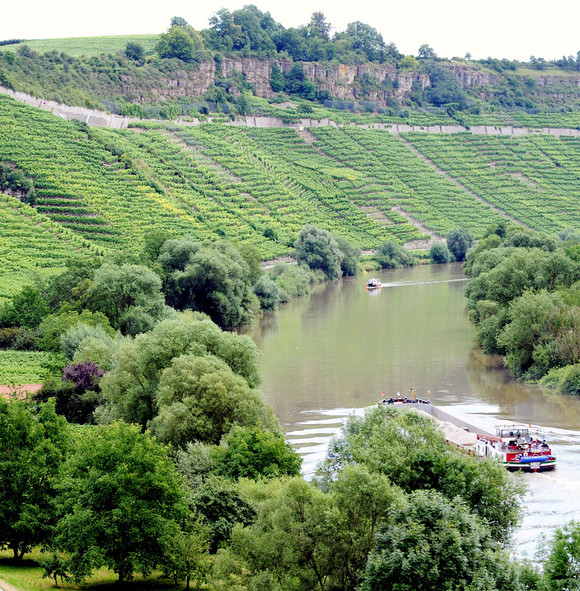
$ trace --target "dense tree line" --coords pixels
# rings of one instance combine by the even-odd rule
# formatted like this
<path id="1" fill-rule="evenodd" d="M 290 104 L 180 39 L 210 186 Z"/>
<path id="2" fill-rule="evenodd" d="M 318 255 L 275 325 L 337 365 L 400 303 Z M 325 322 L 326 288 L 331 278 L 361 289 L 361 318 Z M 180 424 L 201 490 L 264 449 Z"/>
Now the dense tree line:
<path id="1" fill-rule="evenodd" d="M 580 262 L 579 252 L 580 236 L 577 232 L 564 232 L 559 239 L 513 226 L 499 225 L 489 229 L 487 236 L 468 252 L 464 268 L 467 275 L 472 278 L 466 290 L 470 317 L 477 328 L 477 337 L 485 352 L 503 355 L 506 364 L 517 377 L 530 380 L 541 380 L 545 385 L 570 394 L 580 394 Z"/>
<path id="2" fill-rule="evenodd" d="M 0 401 L 0 547 L 10 548 L 17 560 L 36 546 L 44 548 L 42 563 L 46 576 L 82 581 L 106 566 L 123 581 L 158 570 L 174 580 L 214 589 L 339 590 L 399 588 L 428 589 L 550 590 L 573 575 L 573 560 L 577 552 L 576 523 L 559 530 L 546 558 L 545 576 L 531 565 L 511 561 L 504 550 L 519 519 L 520 487 L 500 465 L 450 449 L 431 420 L 414 413 L 382 407 L 350 419 L 310 484 L 299 476 L 300 458 L 284 441 L 282 429 L 260 392 L 260 354 L 250 338 L 222 330 L 255 309 L 257 292 L 265 302 L 275 293 L 282 300 L 307 292 L 313 277 L 330 279 L 357 272 L 359 252 L 348 243 L 314 226 L 305 227 L 296 241 L 296 254 L 302 265 L 278 265 L 266 281 L 253 250 L 224 243 L 200 244 L 187 237 L 178 239 L 151 232 L 142 252 L 131 259 L 118 255 L 105 260 L 71 259 L 64 272 L 42 285 L 27 288 L 1 311 L 5 328 L 26 331 L 47 350 L 60 351 L 66 365 L 32 400 Z M 560 287 L 559 276 L 574 280 L 579 258 L 574 236 L 568 233 L 565 252 L 554 239 L 517 229 L 496 228 L 466 256 L 469 273 L 483 275 L 483 268 L 523 250 L 555 257 L 545 264 L 546 281 Z M 407 252 L 388 243 L 378 250 L 385 267 L 408 264 Z M 447 238 L 462 253 L 468 240 L 459 229 Z"/>
<path id="3" fill-rule="evenodd" d="M 148 576 L 156 568 L 175 580 L 194 581 L 211 589 L 369 589 L 402 588 L 425 589 L 553 590 L 574 577 L 574 558 L 578 553 L 577 523 L 558 530 L 546 556 L 544 576 L 529 563 L 511 560 L 504 549 L 519 518 L 520 487 L 500 465 L 451 450 L 430 419 L 417 414 L 384 407 L 367 412 L 366 417 L 352 418 L 332 445 L 312 484 L 297 476 L 300 462 L 278 433 L 262 427 L 233 426 L 217 446 L 210 437 L 192 438 L 183 447 L 167 447 L 138 425 L 120 421 L 73 427 L 55 412 L 54 402 L 0 401 L 0 478 L 4 493 L 0 499 L 0 546 L 10 547 L 18 558 L 39 544 L 46 549 L 42 562 L 46 575 L 81 581 L 103 566 L 116 572 L 121 582 L 130 580 L 136 572 Z"/>

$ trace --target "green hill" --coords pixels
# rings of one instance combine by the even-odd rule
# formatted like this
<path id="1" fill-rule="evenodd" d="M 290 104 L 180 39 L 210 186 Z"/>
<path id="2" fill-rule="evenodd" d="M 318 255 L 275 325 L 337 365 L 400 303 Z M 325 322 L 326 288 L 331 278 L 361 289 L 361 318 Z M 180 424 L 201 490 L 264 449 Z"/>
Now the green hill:
<path id="1" fill-rule="evenodd" d="M 408 133 L 397 136 L 387 131 L 324 127 L 301 131 L 287 128 L 265 129 L 215 124 L 196 126 L 151 123 L 124 130 L 99 129 L 64 120 L 0 95 L 0 164 L 14 168 L 33 182 L 35 195 L 32 206 L 6 194 L 0 202 L 2 212 L 0 296 L 8 297 L 35 272 L 48 274 L 74 252 L 105 253 L 113 249 L 140 249 L 146 232 L 161 228 L 176 236 L 189 234 L 200 240 L 226 239 L 254 245 L 264 259 L 288 253 L 301 227 L 311 222 L 347 238 L 363 249 L 375 248 L 388 238 L 402 243 L 426 237 L 418 227 L 442 236 L 456 226 L 465 226 L 478 238 L 490 222 L 505 218 L 548 233 L 580 225 L 580 138 L 532 135 L 515 137 L 430 133 Z"/>

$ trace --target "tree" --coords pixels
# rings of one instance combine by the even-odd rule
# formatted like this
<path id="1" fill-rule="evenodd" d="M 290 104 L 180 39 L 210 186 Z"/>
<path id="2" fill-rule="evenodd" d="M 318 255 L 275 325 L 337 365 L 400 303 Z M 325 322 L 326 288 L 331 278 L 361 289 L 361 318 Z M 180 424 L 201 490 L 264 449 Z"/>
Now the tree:
<path id="1" fill-rule="evenodd" d="M 324 590 L 335 569 L 336 562 L 329 540 L 332 536 L 331 521 L 332 497 L 315 488 L 300 477 L 295 477 L 286 482 L 274 480 L 266 484 L 253 485 L 260 500 L 256 522 L 248 527 L 234 526 L 230 548 L 218 555 L 214 576 L 226 588 L 229 581 L 236 580 L 247 588 L 268 589 Z"/>
<path id="2" fill-rule="evenodd" d="M 451 258 L 450 252 L 445 243 L 441 242 L 436 242 L 432 244 L 429 252 L 431 258 L 434 263 L 439 264 L 449 263 Z"/>
<path id="3" fill-rule="evenodd" d="M 341 267 L 342 275 L 347 276 L 352 276 L 357 274 L 359 270 L 358 264 L 360 257 L 360 249 L 341 236 L 333 236 L 343 256 L 341 263 Z"/>
<path id="4" fill-rule="evenodd" d="M 330 37 L 330 32 L 332 27 L 330 23 L 327 22 L 326 17 L 323 13 L 319 11 L 312 13 L 310 22 L 307 26 L 307 28 L 309 35 L 315 37 L 319 37 L 325 41 L 329 41 Z"/>
<path id="5" fill-rule="evenodd" d="M 411 494 L 407 503 L 393 511 L 389 523 L 382 527 L 377 537 L 377 546 L 369 558 L 361 587 L 365 591 L 389 589 L 411 589 L 419 591 L 467 589 L 477 582 L 487 581 L 494 582 L 495 564 L 490 552 L 494 546 L 487 530 L 460 499 L 450 500 L 437 492 L 418 491 Z"/>
<path id="6" fill-rule="evenodd" d="M 202 245 L 193 241 L 189 236 L 179 240 L 169 240 L 163 246 L 158 260 L 166 275 L 164 289 L 168 304 L 180 310 L 191 309 L 206 313 L 222 328 L 231 328 L 251 320 L 258 307 L 257 301 L 249 281 L 250 270 L 247 263 L 237 250 L 230 243 L 223 241 L 210 245 Z"/>
<path id="7" fill-rule="evenodd" d="M 473 243 L 473 239 L 469 233 L 465 228 L 454 228 L 447 236 L 447 246 L 454 260 L 458 262 L 464 261 L 467 252 Z"/>
<path id="8" fill-rule="evenodd" d="M 161 37 L 156 47 L 157 52 L 161 58 L 175 58 L 187 62 L 194 62 L 195 48 L 194 42 L 189 34 L 181 26 L 172 26 L 168 32 L 159 36 Z"/>
<path id="9" fill-rule="evenodd" d="M 431 48 L 428 44 L 424 44 L 419 47 L 418 54 L 418 58 L 421 59 L 435 59 L 437 56 L 435 52 L 432 47 Z"/>
<path id="10" fill-rule="evenodd" d="M 48 315 L 50 311 L 40 292 L 37 288 L 30 286 L 25 286 L 13 299 L 0 310 L 0 327 L 13 327 L 18 326 L 31 329 L 38 327 L 42 320 Z"/>
<path id="11" fill-rule="evenodd" d="M 561 528 L 557 529 L 549 545 L 548 555 L 544 563 L 544 577 L 547 591 L 580 590 L 580 522 L 573 521 Z"/>
<path id="12" fill-rule="evenodd" d="M 159 412 L 150 424 L 152 431 L 164 442 L 183 448 L 188 442 L 199 441 L 217 444 L 235 425 L 250 426 L 260 425 L 269 428 L 276 428 L 277 422 L 270 408 L 259 391 L 251 389 L 243 378 L 234 374 L 230 367 L 222 360 L 210 355 L 200 357 L 193 355 L 183 355 L 172 360 L 172 365 L 164 371 L 159 382 L 157 401 Z"/>
<path id="13" fill-rule="evenodd" d="M 188 22 L 183 17 L 175 16 L 171 18 L 170 24 L 170 28 L 177 27 L 179 27 L 184 28 L 188 26 Z"/>
<path id="14" fill-rule="evenodd" d="M 202 523 L 209 530 L 209 550 L 211 554 L 216 554 L 219 548 L 229 543 L 233 528 L 236 524 L 249 525 L 255 521 L 256 511 L 240 490 L 238 484 L 213 473 L 202 479 L 195 477 L 190 480 L 191 495 L 190 500 L 190 507 L 195 514 L 199 515 Z M 183 469 L 187 461 L 184 456 L 187 452 L 179 451 L 178 456 L 179 468 Z"/>
<path id="15" fill-rule="evenodd" d="M 238 427 L 233 428 L 226 436 L 215 452 L 216 471 L 230 479 L 249 478 L 256 479 L 260 477 L 298 476 L 300 471 L 301 459 L 297 454 L 285 441 L 282 435 L 265 430 L 259 427 Z"/>
<path id="16" fill-rule="evenodd" d="M 87 362 L 83 362 L 73 365 L 69 365 L 64 368 L 62 379 L 50 378 L 45 381 L 41 390 L 34 396 L 34 400 L 46 402 L 51 398 L 55 398 L 56 404 L 55 409 L 58 414 L 64 416 L 68 422 L 81 424 L 92 423 L 94 410 L 102 400 L 100 393 L 99 382 L 104 373 L 95 363 Z"/>
<path id="17" fill-rule="evenodd" d="M 327 230 L 320 229 L 313 225 L 307 225 L 301 231 L 295 244 L 296 253 L 296 257 L 299 262 L 303 262 L 312 269 L 321 269 L 330 280 L 342 276 L 341 265 L 344 255 L 336 242 Z"/>
<path id="18" fill-rule="evenodd" d="M 386 46 L 382 36 L 374 27 L 359 21 L 348 23 L 345 34 L 352 44 L 354 50 L 363 54 L 368 61 L 375 62 L 384 62 L 385 58 Z"/>
<path id="19" fill-rule="evenodd" d="M 123 333 L 132 335 L 150 330 L 156 321 L 160 319 L 164 311 L 164 299 L 161 290 L 161 279 L 151 270 L 145 266 L 125 264 L 120 266 L 106 263 L 95 272 L 93 281 L 87 293 L 87 297 L 93 310 L 103 312 L 108 318 L 113 328 L 120 329 Z M 135 313 L 141 313 L 137 323 Z"/>
<path id="20" fill-rule="evenodd" d="M 560 355 L 557 338 L 564 322 L 564 314 L 565 306 L 560 295 L 543 290 L 537 293 L 528 290 L 510 303 L 508 317 L 508 322 L 497 338 L 498 345 L 505 347 L 506 353 L 506 363 L 516 376 L 526 375 L 534 380 L 541 377 L 552 367 L 556 367 L 563 364 L 564 360 Z M 574 332 L 578 334 L 576 340 L 580 347 L 580 337 L 577 332 L 580 326 L 576 326 Z"/>
<path id="21" fill-rule="evenodd" d="M 165 575 L 173 578 L 176 585 L 179 579 L 186 580 L 186 590 L 190 590 L 190 582 L 192 577 L 201 583 L 206 577 L 210 565 L 208 559 L 208 535 L 206 529 L 198 522 L 190 520 L 185 531 L 179 530 L 173 538 L 169 547 L 162 559 L 162 568 Z"/>
<path id="22" fill-rule="evenodd" d="M 280 286 L 269 276 L 264 273 L 257 281 L 254 286 L 254 292 L 260 303 L 260 307 L 264 310 L 275 310 L 280 302 Z"/>
<path id="23" fill-rule="evenodd" d="M 256 388 L 262 380 L 259 365 L 260 351 L 250 337 L 233 333 L 225 333 L 204 315 L 189 312 L 161 322 L 150 333 L 139 335 L 133 340 L 123 340 L 114 353 L 113 369 L 103 377 L 100 385 L 107 405 L 98 411 L 105 414 L 103 421 L 120 418 L 128 422 L 136 422 L 145 429 L 150 421 L 156 416 L 158 408 L 157 401 L 159 383 L 164 370 L 172 365 L 173 359 L 185 355 L 196 355 L 200 357 L 211 355 L 223 360 L 237 376 L 241 376 L 249 388 Z"/>
<path id="24" fill-rule="evenodd" d="M 6 401 L 0 397 L 0 497 L 0 548 L 7 547 L 14 553 L 14 558 L 19 560 L 33 547 L 49 540 L 55 520 L 53 503 L 56 495 L 55 484 L 58 479 L 58 470 L 69 448 L 69 433 L 65 419 L 56 415 L 54 402 L 40 405 L 36 413 L 22 401 Z"/>
<path id="25" fill-rule="evenodd" d="M 328 540 L 336 560 L 334 577 L 339 583 L 341 589 L 356 589 L 369 555 L 375 545 L 375 538 L 380 526 L 386 521 L 391 511 L 403 501 L 403 496 L 397 488 L 391 484 L 386 476 L 377 473 L 371 474 L 365 466 L 359 465 L 345 466 L 331 487 L 336 509 L 332 514 L 332 539 Z"/>
<path id="26" fill-rule="evenodd" d="M 365 417 L 354 417 L 348 420 L 341 437 L 331 441 L 326 459 L 320 467 L 319 476 L 324 486 L 328 489 L 346 465 L 355 464 L 363 465 L 372 473 L 384 474 L 392 484 L 409 493 L 421 489 L 439 491 L 450 500 L 459 497 L 484 520 L 495 540 L 502 542 L 506 541 L 520 518 L 518 502 L 522 492 L 518 484 L 513 482 L 504 468 L 496 463 L 467 456 L 461 452 L 450 450 L 441 432 L 430 418 L 421 416 L 414 412 L 406 412 L 390 407 L 381 407 L 367 412 Z"/>
<path id="27" fill-rule="evenodd" d="M 284 90 L 286 84 L 286 80 L 279 66 L 276 63 L 272 64 L 270 83 L 271 89 L 275 92 L 280 92 Z"/>
<path id="28" fill-rule="evenodd" d="M 129 41 L 125 47 L 125 54 L 127 58 L 132 60 L 136 62 L 142 62 L 145 54 L 145 51 L 142 45 L 138 43 Z"/>
<path id="29" fill-rule="evenodd" d="M 375 256 L 376 260 L 380 264 L 381 268 L 392 269 L 397 269 L 414 265 L 413 256 L 402 246 L 392 241 L 386 241 L 380 245 Z"/>
<path id="30" fill-rule="evenodd" d="M 61 338 L 69 330 L 80 324 L 87 326 L 95 327 L 100 326 L 109 337 L 113 337 L 115 332 L 111 327 L 108 319 L 103 313 L 99 312 L 94 313 L 89 310 L 82 310 L 81 312 L 71 311 L 48 315 L 42 322 L 39 327 L 41 336 L 38 340 L 37 345 L 43 350 L 56 352 L 61 349 Z"/>
<path id="31" fill-rule="evenodd" d="M 400 70 L 409 71 L 418 69 L 419 65 L 418 61 L 415 57 L 410 55 L 406 55 L 399 61 L 398 65 Z"/>
<path id="32" fill-rule="evenodd" d="M 135 571 L 148 575 L 169 548 L 179 529 L 178 524 L 187 513 L 182 485 L 166 449 L 161 446 L 147 433 L 141 433 L 139 427 L 121 422 L 95 428 L 85 428 L 76 442 L 76 449 L 63 466 L 63 474 L 58 486 L 60 518 L 56 529 L 55 546 L 69 555 L 69 570 L 77 581 L 92 575 L 93 570 L 106 566 L 118 574 L 120 582 L 130 580 Z"/>

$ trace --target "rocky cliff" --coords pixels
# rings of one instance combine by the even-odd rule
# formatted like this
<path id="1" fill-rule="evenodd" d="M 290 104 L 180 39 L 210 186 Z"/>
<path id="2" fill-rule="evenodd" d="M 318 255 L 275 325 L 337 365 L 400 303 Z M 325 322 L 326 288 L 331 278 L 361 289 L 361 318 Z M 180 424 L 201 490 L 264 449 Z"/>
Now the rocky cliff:
<path id="1" fill-rule="evenodd" d="M 402 100 L 416 82 L 422 89 L 430 85 L 429 76 L 415 72 L 401 71 L 390 65 L 369 63 L 361 65 L 327 64 L 312 62 L 303 62 L 303 70 L 305 78 L 316 85 L 319 91 L 327 91 L 333 98 L 349 101 L 360 101 L 364 100 L 384 103 L 390 96 Z M 275 63 L 285 74 L 289 72 L 293 65 L 292 60 L 284 60 L 249 58 L 224 58 L 218 68 L 213 60 L 201 63 L 196 71 L 183 71 L 163 79 L 161 86 L 152 90 L 158 97 L 201 96 L 215 83 L 218 73 L 230 79 L 236 75 L 241 76 L 252 85 L 258 96 L 268 98 L 275 95 L 270 86 L 272 67 Z M 477 69 L 467 64 L 463 65 L 442 63 L 443 67 L 450 69 L 459 82 L 463 89 L 479 88 L 483 91 L 501 81 L 503 75 Z M 564 75 L 560 76 L 538 76 L 534 77 L 536 88 L 545 93 L 561 92 L 563 88 L 575 95 L 580 91 L 580 75 Z M 126 90 L 130 91 L 130 80 Z"/>

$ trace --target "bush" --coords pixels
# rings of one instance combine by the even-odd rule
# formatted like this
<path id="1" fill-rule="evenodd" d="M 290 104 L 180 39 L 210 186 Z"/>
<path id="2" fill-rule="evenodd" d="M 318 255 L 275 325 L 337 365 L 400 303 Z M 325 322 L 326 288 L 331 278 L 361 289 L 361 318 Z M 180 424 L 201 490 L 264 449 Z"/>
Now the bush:
<path id="1" fill-rule="evenodd" d="M 299 262 L 303 262 L 309 267 L 314 270 L 318 269 L 322 270 L 328 279 L 339 278 L 342 274 L 341 266 L 344 255 L 336 241 L 327 230 L 320 229 L 313 225 L 307 225 L 301 231 L 295 244 L 296 256 Z"/>
<path id="2" fill-rule="evenodd" d="M 580 363 L 574 365 L 552 369 L 540 380 L 540 385 L 544 387 L 555 391 L 562 394 L 580 396 Z"/>
<path id="3" fill-rule="evenodd" d="M 402 246 L 392 241 L 387 241 L 380 245 L 375 256 L 375 257 L 381 268 L 388 269 L 397 269 L 414 265 L 413 256 Z"/>
<path id="4" fill-rule="evenodd" d="M 442 242 L 435 242 L 431 247 L 429 252 L 431 258 L 434 263 L 438 264 L 449 263 L 451 259 L 451 254 L 447 246 Z"/>
<path id="5" fill-rule="evenodd" d="M 278 306 L 280 302 L 280 287 L 272 278 L 264 274 L 257 281 L 254 286 L 254 292 L 258 299 L 263 310 L 275 310 Z"/>
<path id="6" fill-rule="evenodd" d="M 465 228 L 454 228 L 447 236 L 447 246 L 452 256 L 454 261 L 460 262 L 464 261 L 467 252 L 473 243 L 473 239 L 469 233 Z"/>

